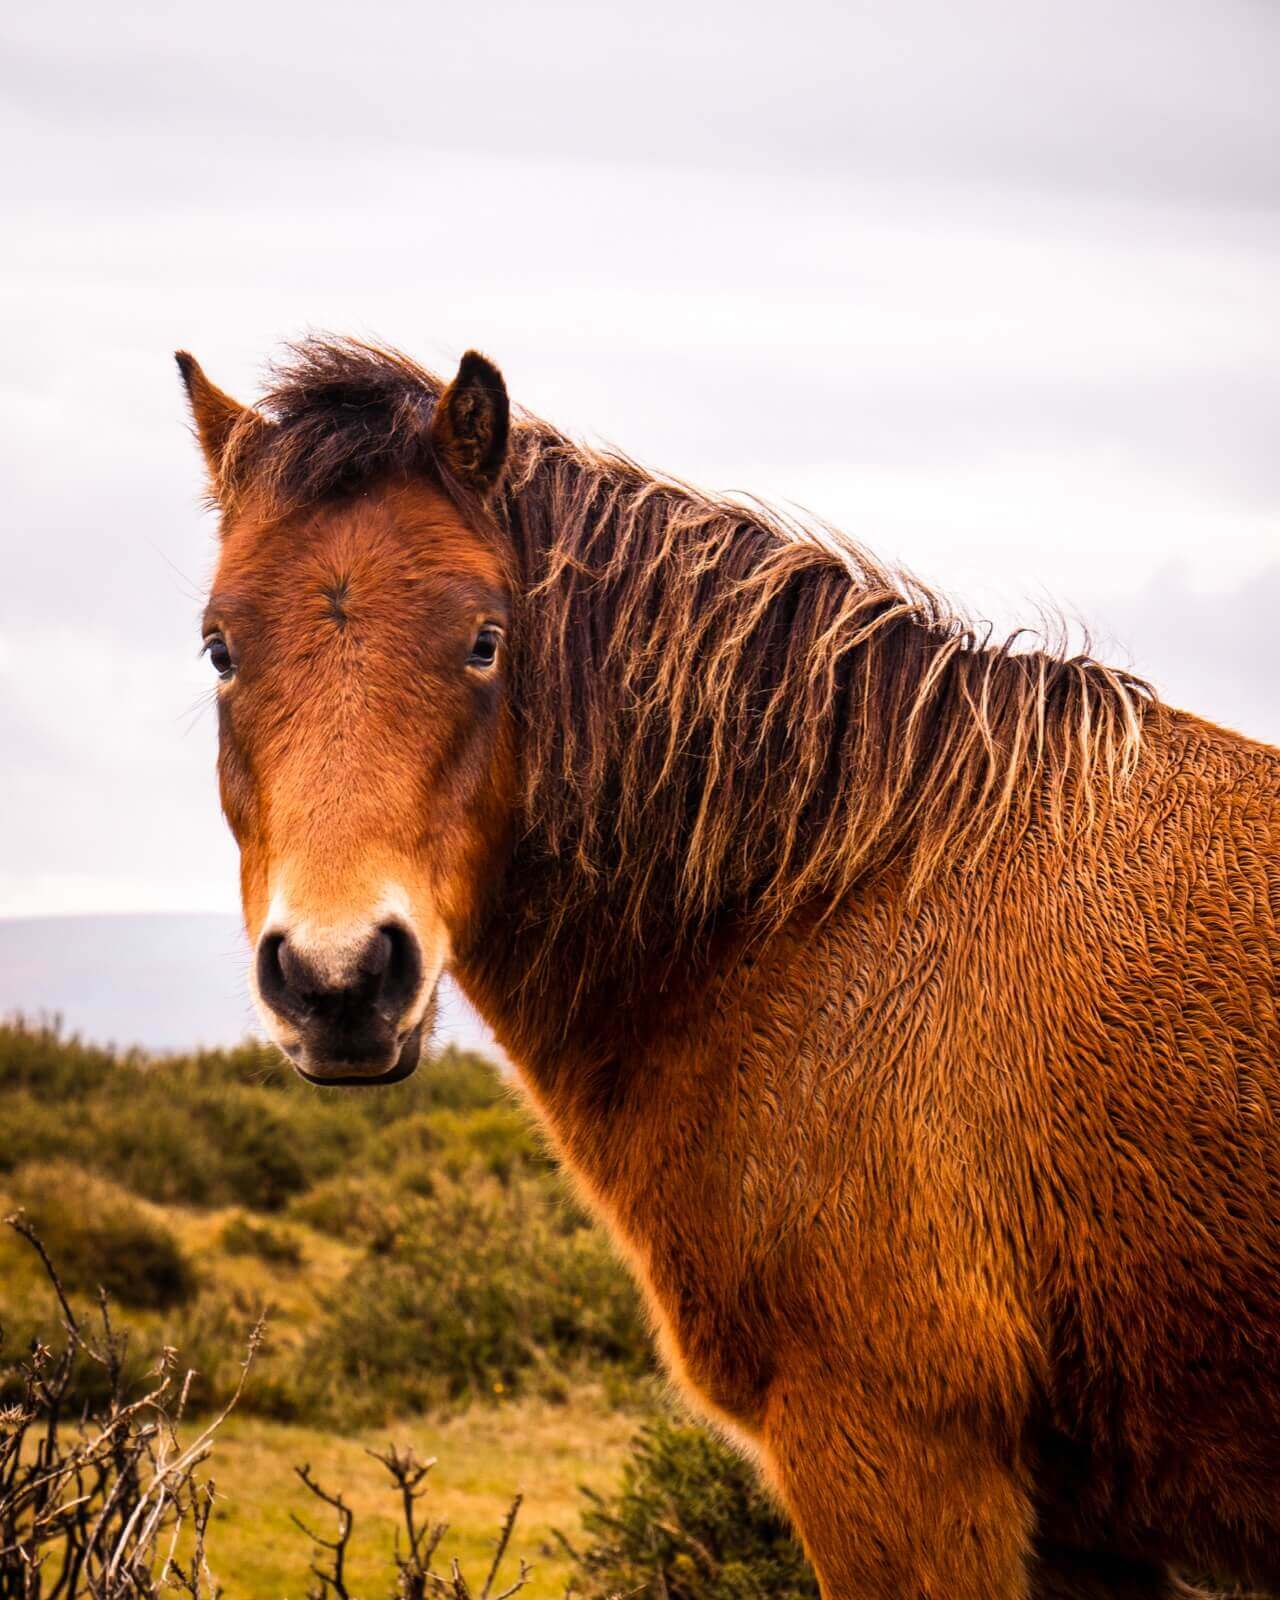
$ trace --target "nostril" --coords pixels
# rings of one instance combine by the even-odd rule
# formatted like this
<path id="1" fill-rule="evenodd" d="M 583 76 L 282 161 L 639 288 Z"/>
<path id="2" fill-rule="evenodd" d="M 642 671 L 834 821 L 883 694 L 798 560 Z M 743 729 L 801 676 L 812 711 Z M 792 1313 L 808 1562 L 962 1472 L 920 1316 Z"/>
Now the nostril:
<path id="1" fill-rule="evenodd" d="M 276 953 L 276 959 L 284 990 L 295 999 L 301 1000 L 322 991 L 325 985 L 320 975 L 304 955 L 290 941 L 286 934 L 280 939 Z"/>
<path id="2" fill-rule="evenodd" d="M 259 941 L 257 961 L 257 981 L 259 991 L 264 1001 L 278 1011 L 286 1011 L 289 994 L 289 984 L 284 968 L 285 937 L 281 934 L 267 934 Z"/>
<path id="3" fill-rule="evenodd" d="M 380 929 L 372 938 L 362 954 L 359 964 L 360 971 L 368 976 L 379 977 L 392 966 L 395 948 L 391 934 L 385 929 Z"/>
<path id="4" fill-rule="evenodd" d="M 398 922 L 388 922 L 380 928 L 374 942 L 379 948 L 382 978 L 379 995 L 379 1005 L 385 1014 L 400 1019 L 416 996 L 422 980 L 422 962 L 417 940 L 411 931 Z"/>

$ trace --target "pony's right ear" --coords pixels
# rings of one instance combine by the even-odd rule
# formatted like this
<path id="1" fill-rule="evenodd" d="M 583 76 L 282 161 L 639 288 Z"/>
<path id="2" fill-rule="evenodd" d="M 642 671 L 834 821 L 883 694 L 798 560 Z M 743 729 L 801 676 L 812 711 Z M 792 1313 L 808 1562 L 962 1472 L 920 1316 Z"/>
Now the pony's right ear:
<path id="1" fill-rule="evenodd" d="M 175 353 L 175 359 L 186 391 L 197 436 L 201 446 L 215 494 L 220 490 L 223 480 L 223 468 L 227 446 L 232 433 L 241 420 L 251 415 L 251 410 L 228 396 L 209 380 L 191 353 L 180 350 Z"/>

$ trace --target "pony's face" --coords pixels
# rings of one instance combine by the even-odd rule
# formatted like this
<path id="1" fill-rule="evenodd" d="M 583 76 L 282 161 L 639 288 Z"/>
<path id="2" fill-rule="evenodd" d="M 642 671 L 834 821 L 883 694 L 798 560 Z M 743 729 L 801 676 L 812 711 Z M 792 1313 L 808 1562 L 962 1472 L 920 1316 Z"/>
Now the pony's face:
<path id="1" fill-rule="evenodd" d="M 254 951 L 252 986 L 266 1029 L 305 1077 L 323 1083 L 390 1082 L 414 1070 L 441 972 L 474 923 L 479 898 L 503 851 L 515 782 L 514 740 L 507 695 L 511 593 L 496 544 L 473 530 L 448 496 L 421 477 L 282 517 L 255 515 L 252 495 L 224 515 L 223 538 L 202 632 L 216 686 L 222 807 L 240 847 L 243 914 Z"/>

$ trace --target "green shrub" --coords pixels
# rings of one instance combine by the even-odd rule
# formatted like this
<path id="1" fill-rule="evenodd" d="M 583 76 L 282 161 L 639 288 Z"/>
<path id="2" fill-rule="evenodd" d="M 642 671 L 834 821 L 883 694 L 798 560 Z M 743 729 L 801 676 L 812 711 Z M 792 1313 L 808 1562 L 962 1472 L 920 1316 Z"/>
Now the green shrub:
<path id="1" fill-rule="evenodd" d="M 113 1052 L 82 1043 L 77 1036 L 65 1037 L 57 1020 L 30 1023 L 18 1018 L 0 1024 L 0 1088 L 7 1091 L 23 1087 L 42 1100 L 54 1101 L 73 1099 L 97 1087 L 121 1069 L 122 1059 Z M 137 1058 L 132 1056 L 126 1058 L 130 1064 Z"/>
<path id="2" fill-rule="evenodd" d="M 0 1172 L 9 1172 L 30 1162 L 52 1160 L 74 1153 L 75 1133 L 64 1107 L 45 1102 L 25 1087 L 0 1086 Z"/>
<path id="3" fill-rule="evenodd" d="M 115 1185 L 65 1164 L 49 1163 L 26 1166 L 14 1174 L 9 1184 L 71 1288 L 92 1293 L 100 1286 L 127 1307 L 157 1309 L 179 1305 L 191 1298 L 197 1286 L 196 1273 L 170 1230 Z"/>
<path id="4" fill-rule="evenodd" d="M 521 1175 L 552 1170 L 552 1164 L 528 1113 L 521 1106 L 508 1102 L 468 1110 L 438 1109 L 419 1113 L 396 1122 L 380 1134 L 370 1156 L 377 1170 L 393 1169 L 401 1186 L 430 1192 L 432 1178 L 441 1174 L 457 1182 L 484 1176 L 496 1177 L 504 1185 Z"/>
<path id="5" fill-rule="evenodd" d="M 317 1185 L 290 1203 L 288 1217 L 334 1239 L 374 1247 L 385 1253 L 402 1227 L 404 1214 L 404 1199 L 389 1179 L 357 1173 L 338 1175 Z"/>
<path id="6" fill-rule="evenodd" d="M 459 1111 L 477 1110 L 503 1102 L 507 1093 L 500 1073 L 493 1062 L 480 1055 L 448 1045 L 425 1063 L 401 1089 L 408 1090 L 412 1084 L 423 1108 L 438 1108 Z"/>
<path id="7" fill-rule="evenodd" d="M 295 1235 L 281 1228 L 266 1224 L 256 1224 L 241 1214 L 225 1223 L 220 1235 L 221 1246 L 228 1254 L 254 1257 L 274 1266 L 297 1268 L 303 1264 L 304 1256 L 300 1242 Z"/>
<path id="8" fill-rule="evenodd" d="M 580 1552 L 571 1547 L 583 1600 L 599 1600 L 619 1594 L 650 1594 L 674 1600 L 817 1600 L 819 1590 L 796 1539 L 745 1460 L 705 1428 L 661 1417 L 646 1425 L 634 1441 L 618 1493 L 609 1500 L 592 1494 L 582 1520 L 589 1543 Z"/>
<path id="9" fill-rule="evenodd" d="M 214 1205 L 224 1198 L 222 1153 L 210 1142 L 182 1096 L 156 1093 L 154 1085 L 143 1083 L 130 1096 L 115 1091 L 87 1110 L 87 1123 L 67 1126 L 67 1155 L 158 1204 Z"/>
<path id="10" fill-rule="evenodd" d="M 369 1164 L 374 1143 L 424 1116 L 455 1117 L 452 1133 L 443 1122 L 437 1132 L 438 1153 L 457 1171 L 473 1156 L 490 1171 L 510 1174 L 540 1158 L 494 1067 L 468 1052 L 447 1049 L 403 1084 L 375 1091 L 323 1091 L 302 1083 L 272 1049 L 251 1043 L 229 1050 L 156 1058 L 98 1050 L 62 1035 L 57 1027 L 17 1022 L 0 1024 L 0 1172 L 33 1160 L 63 1159 L 102 1174 L 159 1203 L 234 1205 L 270 1212 L 337 1174 Z M 493 1117 L 468 1149 L 467 1113 Z M 396 1165 L 383 1151 L 374 1164 Z"/>
<path id="11" fill-rule="evenodd" d="M 288 1106 L 280 1096 L 227 1084 L 185 1093 L 161 1077 L 157 1067 L 141 1089 L 100 1109 L 94 1141 L 80 1150 L 80 1157 L 156 1202 L 207 1205 L 237 1204 L 261 1211 L 280 1211 L 289 1199 L 356 1156 L 368 1137 L 368 1131 L 333 1109 L 317 1105 Z"/>
<path id="12" fill-rule="evenodd" d="M 396 1410 L 417 1409 L 468 1395 L 503 1395 L 533 1388 L 545 1392 L 562 1391 L 565 1370 L 604 1366 L 638 1375 L 650 1368 L 651 1351 L 636 1291 L 601 1232 L 591 1227 L 566 1225 L 552 1184 L 527 1180 L 510 1188 L 449 1187 L 431 1198 L 406 1197 L 397 1228 L 356 1263 L 328 1305 L 325 1323 L 309 1343 L 301 1364 L 315 1374 L 328 1374 L 370 1423 Z"/>
<path id="13" fill-rule="evenodd" d="M 310 1181 L 305 1145 L 287 1109 L 270 1105 L 263 1096 L 238 1089 L 205 1096 L 191 1108 L 202 1126 L 202 1136 L 211 1141 L 220 1155 L 221 1177 L 219 1199 L 230 1199 L 253 1210 L 280 1211 L 290 1197 L 306 1190 Z"/>
<path id="14" fill-rule="evenodd" d="M 289 1203 L 289 1216 L 337 1239 L 367 1244 L 386 1255 L 417 1199 L 431 1200 L 444 1190 L 488 1184 L 492 1179 L 505 1188 L 527 1177 L 547 1177 L 555 1170 L 527 1113 L 515 1103 L 505 1102 L 466 1111 L 442 1108 L 408 1114 L 380 1131 L 354 1168 L 348 1162 L 338 1174 L 316 1184 Z M 585 1219 L 574 1213 L 567 1226 L 582 1227 Z"/>

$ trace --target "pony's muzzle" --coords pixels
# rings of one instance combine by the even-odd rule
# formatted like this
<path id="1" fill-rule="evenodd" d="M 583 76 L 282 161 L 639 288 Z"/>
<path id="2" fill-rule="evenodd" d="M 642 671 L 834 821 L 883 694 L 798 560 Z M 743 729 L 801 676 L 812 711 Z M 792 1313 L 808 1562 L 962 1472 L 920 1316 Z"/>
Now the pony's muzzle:
<path id="1" fill-rule="evenodd" d="M 389 921 L 374 929 L 364 941 L 345 942 L 338 951 L 302 945 L 282 931 L 265 932 L 258 942 L 255 983 L 261 1002 L 282 1025 L 283 1045 L 302 1077 L 325 1085 L 387 1083 L 411 1074 L 420 1054 L 422 1025 L 410 1023 L 422 988 L 424 968 L 420 945 L 413 931 L 399 921 Z"/>

